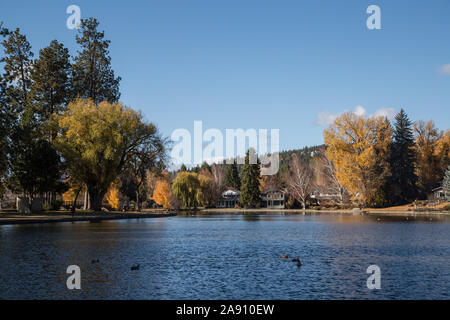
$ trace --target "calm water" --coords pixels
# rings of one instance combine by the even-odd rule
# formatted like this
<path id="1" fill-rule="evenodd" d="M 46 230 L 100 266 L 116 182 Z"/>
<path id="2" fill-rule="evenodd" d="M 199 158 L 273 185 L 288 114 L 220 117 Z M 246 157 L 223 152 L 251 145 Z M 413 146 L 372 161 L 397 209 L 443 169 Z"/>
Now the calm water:
<path id="1" fill-rule="evenodd" d="M 337 214 L 289 215 L 264 213 L 248 215 L 181 216 L 168 218 L 91 223 L 87 222 L 35 225 L 0 226 L 0 298 L 7 299 L 343 299 L 450 299 L 450 218 L 434 217 L 432 221 L 427 218 L 380 218 Z M 66 267 L 73 264 L 81 266 L 82 290 L 67 290 L 66 285 Z M 374 263 L 381 268 L 381 290 L 370 291 L 366 285 L 366 268 Z M 303 265 L 300 269 L 294 263 L 280 259 L 280 253 L 301 257 Z M 139 271 L 129 270 L 132 264 L 141 264 Z M 92 259 L 99 259 L 101 263 L 91 264 Z"/>

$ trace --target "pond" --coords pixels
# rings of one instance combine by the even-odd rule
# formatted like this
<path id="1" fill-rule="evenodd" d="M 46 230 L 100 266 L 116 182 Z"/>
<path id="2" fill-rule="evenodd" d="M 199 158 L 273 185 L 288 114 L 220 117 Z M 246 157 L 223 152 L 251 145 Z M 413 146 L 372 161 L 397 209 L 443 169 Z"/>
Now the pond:
<path id="1" fill-rule="evenodd" d="M 0 299 L 450 299 L 450 218 L 445 216 L 396 218 L 381 216 L 364 216 L 348 214 L 285 214 L 281 212 L 234 214 L 182 215 L 166 218 L 112 221 L 0 226 Z M 81 290 L 69 290 L 65 284 L 69 275 L 65 271 L 70 264 L 81 268 Z M 381 271 L 381 290 L 368 290 L 366 269 L 371 265 L 378 265 Z M 290 259 L 281 259 L 282 254 L 300 258 L 303 266 L 299 267 Z M 131 270 L 131 266 L 140 264 L 139 270 Z"/>

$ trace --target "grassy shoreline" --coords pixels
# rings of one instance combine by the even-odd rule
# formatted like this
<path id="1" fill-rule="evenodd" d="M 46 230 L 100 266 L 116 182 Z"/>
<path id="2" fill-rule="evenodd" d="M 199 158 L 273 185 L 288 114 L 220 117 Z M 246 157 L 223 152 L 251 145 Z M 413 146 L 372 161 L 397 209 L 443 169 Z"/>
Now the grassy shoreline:
<path id="1" fill-rule="evenodd" d="M 142 212 L 128 212 L 124 213 L 120 212 L 101 212 L 83 211 L 77 212 L 73 215 L 67 211 L 48 211 L 50 212 L 45 212 L 30 214 L 19 214 L 12 212 L 0 212 L 0 225 L 28 224 L 43 223 L 75 222 L 85 221 L 90 222 L 97 222 L 111 220 L 137 219 L 154 218 L 159 218 L 176 216 L 176 213 L 171 213 L 166 211 Z"/>
<path id="2" fill-rule="evenodd" d="M 84 221 L 91 222 L 97 222 L 111 220 L 138 219 L 151 218 L 159 218 L 176 216 L 178 214 L 237 214 L 260 213 L 274 213 L 295 214 L 311 214 L 330 213 L 360 215 L 376 215 L 397 217 L 445 215 L 450 215 L 450 211 L 440 210 L 429 210 L 431 211 L 421 210 L 417 211 L 411 210 L 403 210 L 399 207 L 395 208 L 378 209 L 346 210 L 331 210 L 323 209 L 319 210 L 313 209 L 269 209 L 265 208 L 253 209 L 217 208 L 200 208 L 196 210 L 179 210 L 169 211 L 165 209 L 155 209 L 150 211 L 138 212 L 106 212 L 78 211 L 73 215 L 68 211 L 52 211 L 29 214 L 18 214 L 14 211 L 0 211 L 0 225 L 26 224 L 43 223 L 74 222 Z"/>

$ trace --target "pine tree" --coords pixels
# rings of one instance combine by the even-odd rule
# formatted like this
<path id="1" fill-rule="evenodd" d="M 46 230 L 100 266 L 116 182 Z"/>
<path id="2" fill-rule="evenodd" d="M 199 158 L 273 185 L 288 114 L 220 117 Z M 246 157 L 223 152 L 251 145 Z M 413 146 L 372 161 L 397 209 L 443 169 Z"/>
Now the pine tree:
<path id="1" fill-rule="evenodd" d="M 442 186 L 443 186 L 444 192 L 446 194 L 448 202 L 449 200 L 450 202 L 450 165 L 449 165 L 447 170 L 445 174 Z"/>
<path id="2" fill-rule="evenodd" d="M 404 110 L 402 108 L 395 118 L 395 129 L 391 146 L 390 159 L 391 170 L 392 174 L 389 185 L 391 201 L 396 204 L 402 204 L 407 203 L 413 200 L 417 197 L 417 188 L 416 184 L 418 179 L 415 173 L 415 165 L 416 161 L 415 144 L 412 127 L 412 124 Z"/>
<path id="3" fill-rule="evenodd" d="M 107 101 L 111 103 L 118 101 L 120 97 L 119 86 L 121 78 L 115 77 L 114 72 L 111 67 L 111 60 L 108 49 L 110 42 L 109 40 L 104 40 L 104 33 L 97 30 L 99 23 L 95 18 L 81 19 L 81 25 L 76 40 L 82 49 L 75 58 L 75 62 L 73 66 L 73 84 L 76 96 L 83 98 L 90 98 L 97 104 L 102 101 Z"/>
<path id="4" fill-rule="evenodd" d="M 211 166 L 205 161 L 204 161 L 201 166 L 200 168 L 200 172 L 201 171 L 207 170 L 210 174 L 211 172 Z"/>
<path id="5" fill-rule="evenodd" d="M 30 76 L 32 71 L 33 53 L 31 50 L 31 46 L 27 40 L 25 35 L 20 34 L 20 29 L 17 28 L 15 31 L 8 33 L 8 37 L 3 43 L 5 56 L 0 60 L 4 65 L 5 72 L 4 79 L 6 83 L 6 94 L 8 97 L 10 106 L 16 114 L 23 113 L 21 116 L 22 123 L 30 123 L 33 115 L 31 108 L 29 106 L 29 91 L 32 81 Z"/>
<path id="6" fill-rule="evenodd" d="M 0 210 L 2 197 L 6 190 L 6 178 L 8 159 L 7 157 L 9 140 L 8 142 L 8 135 L 12 124 L 14 120 L 14 114 L 11 112 L 10 105 L 7 98 L 6 91 L 7 84 L 5 79 L 0 75 Z M 3 22 L 0 22 L 0 36 L 7 36 L 9 32 L 6 28 L 3 28 Z"/>
<path id="7" fill-rule="evenodd" d="M 226 187 L 230 187 L 236 189 L 236 190 L 240 190 L 240 186 L 241 187 L 239 174 L 237 164 L 234 162 L 235 163 L 226 165 L 225 180 Z"/>
<path id="8" fill-rule="evenodd" d="M 33 66 L 33 71 L 31 77 L 33 81 L 31 88 L 31 93 L 33 100 L 34 108 L 35 112 L 38 116 L 41 123 L 46 123 L 53 113 L 60 113 L 71 99 L 71 87 L 70 78 L 71 70 L 70 57 L 67 48 L 54 39 L 49 46 L 40 50 L 39 57 L 35 62 Z"/>
<path id="9" fill-rule="evenodd" d="M 260 192 L 259 188 L 260 168 L 260 164 L 258 160 L 256 164 L 251 164 L 250 157 L 255 160 L 256 156 L 254 149 L 250 149 L 246 154 L 245 163 L 243 167 L 242 175 L 241 190 L 240 202 L 242 206 L 247 207 L 258 207 L 260 203 Z"/>
<path id="10" fill-rule="evenodd" d="M 185 164 L 182 164 L 179 171 L 182 172 L 186 172 L 187 170 L 187 168 Z"/>

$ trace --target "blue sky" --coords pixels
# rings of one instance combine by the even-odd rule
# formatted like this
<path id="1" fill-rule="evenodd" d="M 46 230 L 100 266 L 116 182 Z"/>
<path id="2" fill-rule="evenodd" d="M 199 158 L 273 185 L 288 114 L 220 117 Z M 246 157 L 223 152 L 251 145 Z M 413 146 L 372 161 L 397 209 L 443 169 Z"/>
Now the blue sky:
<path id="1" fill-rule="evenodd" d="M 80 7 L 82 18 L 96 17 L 111 43 L 110 52 L 115 73 L 123 78 L 121 85 L 122 101 L 136 109 L 141 109 L 149 120 L 156 123 L 167 137 L 175 128 L 185 128 L 192 131 L 194 120 L 203 120 L 203 128 L 255 128 L 280 129 L 281 150 L 323 143 L 322 132 L 327 121 L 345 110 L 363 110 L 369 115 L 382 111 L 404 108 L 413 120 L 434 120 L 440 129 L 450 129 L 450 67 L 439 70 L 450 62 L 450 0 L 416 1 L 345 0 L 339 1 L 194 0 L 126 1 L 2 1 L 0 8 L 0 19 L 10 29 L 18 27 L 26 34 L 36 54 L 53 39 L 63 42 L 74 56 L 76 52 L 75 31 L 66 28 L 66 8 L 73 3 Z M 368 30 L 366 26 L 366 8 L 372 4 L 380 6 L 382 30 Z"/>

